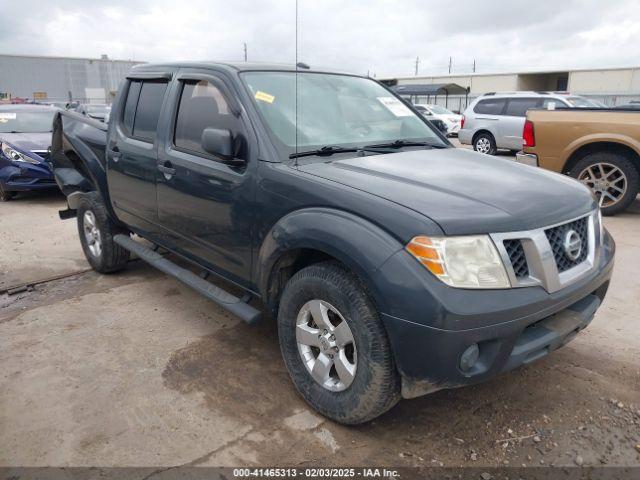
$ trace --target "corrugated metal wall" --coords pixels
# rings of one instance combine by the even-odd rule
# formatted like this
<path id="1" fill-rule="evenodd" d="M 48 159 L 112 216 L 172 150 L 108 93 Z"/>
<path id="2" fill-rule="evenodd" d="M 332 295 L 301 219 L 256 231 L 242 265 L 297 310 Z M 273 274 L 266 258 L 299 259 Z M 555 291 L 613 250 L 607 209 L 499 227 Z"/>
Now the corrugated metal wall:
<path id="1" fill-rule="evenodd" d="M 73 100 L 87 101 L 87 89 L 101 89 L 105 91 L 105 101 L 110 101 L 110 92 L 117 91 L 120 83 L 125 77 L 130 68 L 141 62 L 124 61 L 101 59 L 86 59 L 47 57 L 39 57 L 0 55 L 0 92 L 10 93 L 12 97 L 19 97 L 33 99 L 35 92 L 46 92 L 48 101 L 68 101 L 70 91 Z"/>

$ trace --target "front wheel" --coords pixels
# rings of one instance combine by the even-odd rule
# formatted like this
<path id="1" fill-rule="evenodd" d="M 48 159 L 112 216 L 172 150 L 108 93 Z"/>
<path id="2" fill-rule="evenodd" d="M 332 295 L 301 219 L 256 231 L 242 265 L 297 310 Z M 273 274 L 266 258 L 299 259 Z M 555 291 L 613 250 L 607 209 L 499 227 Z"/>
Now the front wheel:
<path id="1" fill-rule="evenodd" d="M 15 195 L 15 193 L 13 192 L 6 191 L 0 183 L 0 202 L 5 202 L 11 200 Z"/>
<path id="2" fill-rule="evenodd" d="M 278 328 L 281 351 L 287 368 L 296 387 L 303 397 L 313 408 L 326 417 L 343 424 L 357 424 L 366 422 L 382 414 L 396 404 L 400 397 L 400 379 L 395 367 L 390 345 L 383 325 L 374 306 L 357 278 L 338 264 L 331 262 L 326 262 L 307 267 L 295 274 L 287 284 L 281 299 L 278 316 Z"/>
<path id="3" fill-rule="evenodd" d="M 85 256 L 92 268 L 101 273 L 108 273 L 118 271 L 125 267 L 130 255 L 128 251 L 113 241 L 113 236 L 118 233 L 123 233 L 122 229 L 118 228 L 108 216 L 106 209 L 99 195 L 95 191 L 81 195 L 77 212 L 77 222 L 80 239 Z"/>
<path id="4" fill-rule="evenodd" d="M 577 179 L 592 190 L 599 201 L 603 215 L 614 215 L 626 209 L 634 200 L 638 194 L 640 185 L 639 172 L 635 165 L 626 157 L 617 153 L 605 152 L 596 152 L 586 156 L 576 164 L 570 172 L 571 176 Z"/>

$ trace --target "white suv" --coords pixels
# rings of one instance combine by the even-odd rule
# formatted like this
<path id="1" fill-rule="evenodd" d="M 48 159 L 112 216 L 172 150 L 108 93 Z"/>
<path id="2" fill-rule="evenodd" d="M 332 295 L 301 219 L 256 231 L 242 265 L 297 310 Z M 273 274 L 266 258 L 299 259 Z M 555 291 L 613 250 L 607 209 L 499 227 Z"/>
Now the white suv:
<path id="1" fill-rule="evenodd" d="M 486 154 L 495 155 L 498 149 L 507 149 L 513 151 L 518 151 L 522 149 L 522 134 L 527 110 L 534 108 L 554 109 L 569 108 L 604 108 L 604 104 L 575 95 L 546 92 L 507 92 L 503 93 L 489 93 L 476 98 L 463 113 L 462 126 L 458 134 L 459 141 L 463 144 L 473 145 L 474 150 Z"/>

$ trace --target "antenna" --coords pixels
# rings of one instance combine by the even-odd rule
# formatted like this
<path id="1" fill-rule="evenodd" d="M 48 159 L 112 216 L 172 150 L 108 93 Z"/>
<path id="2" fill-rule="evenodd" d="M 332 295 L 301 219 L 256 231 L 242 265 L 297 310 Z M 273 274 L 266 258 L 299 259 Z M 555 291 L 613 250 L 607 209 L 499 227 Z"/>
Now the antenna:
<path id="1" fill-rule="evenodd" d="M 298 22 L 299 18 L 298 7 L 298 0 L 295 0 L 295 63 L 296 67 L 295 74 L 295 153 L 298 154 L 298 69 L 300 68 L 298 65 Z M 298 164 L 298 158 L 296 154 L 295 162 L 294 164 L 297 168 Z"/>
<path id="2" fill-rule="evenodd" d="M 245 41 L 244 46 L 244 61 L 247 62 L 247 45 Z"/>
<path id="3" fill-rule="evenodd" d="M 420 61 L 419 57 L 416 57 L 415 64 L 415 76 L 419 75 L 418 74 L 418 69 Z"/>

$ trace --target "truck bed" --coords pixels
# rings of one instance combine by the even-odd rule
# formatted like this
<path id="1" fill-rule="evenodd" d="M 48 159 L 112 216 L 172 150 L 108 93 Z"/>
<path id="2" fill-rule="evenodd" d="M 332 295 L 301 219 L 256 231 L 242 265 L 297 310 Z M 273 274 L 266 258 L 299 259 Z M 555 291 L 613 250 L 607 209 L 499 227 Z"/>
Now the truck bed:
<path id="1" fill-rule="evenodd" d="M 56 114 L 53 124 L 51 151 L 51 160 L 56 181 L 63 193 L 67 196 L 78 191 L 102 190 L 106 185 L 106 149 L 108 125 L 74 112 L 62 111 Z"/>

